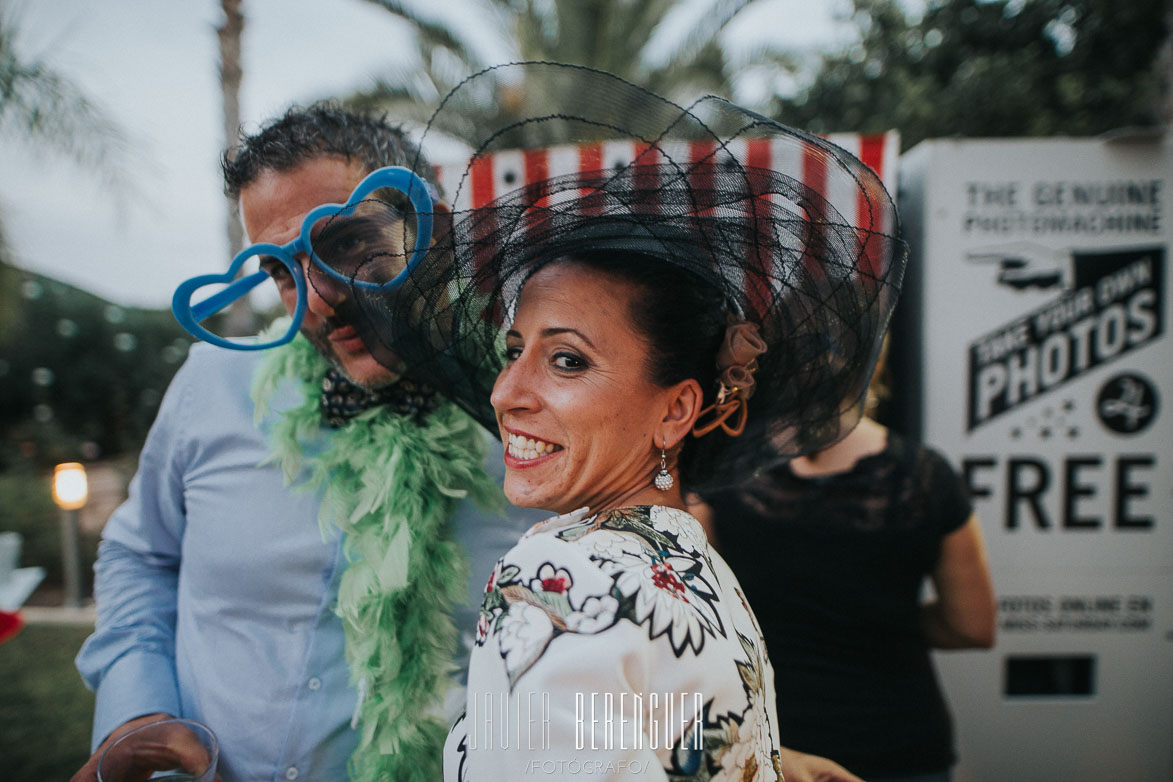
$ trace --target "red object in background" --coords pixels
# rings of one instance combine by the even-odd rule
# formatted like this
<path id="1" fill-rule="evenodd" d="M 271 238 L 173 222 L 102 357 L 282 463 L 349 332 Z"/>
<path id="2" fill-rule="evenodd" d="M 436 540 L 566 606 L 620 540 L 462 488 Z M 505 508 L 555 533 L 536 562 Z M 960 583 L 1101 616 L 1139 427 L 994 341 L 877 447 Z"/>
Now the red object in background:
<path id="1" fill-rule="evenodd" d="M 19 612 L 12 612 L 0 610 L 0 644 L 4 643 L 17 635 L 24 626 L 25 623 L 23 618 Z"/>

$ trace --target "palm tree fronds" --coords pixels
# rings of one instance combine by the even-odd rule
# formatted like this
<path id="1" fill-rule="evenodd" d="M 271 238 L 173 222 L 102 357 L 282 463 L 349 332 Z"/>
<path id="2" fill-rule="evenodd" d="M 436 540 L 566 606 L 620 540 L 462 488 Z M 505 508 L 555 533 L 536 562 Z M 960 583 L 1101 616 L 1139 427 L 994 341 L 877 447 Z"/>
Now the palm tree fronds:
<path id="1" fill-rule="evenodd" d="M 104 184 L 123 194 L 131 192 L 127 172 L 127 164 L 135 144 L 112 116 L 69 79 L 41 60 L 22 58 L 16 43 L 16 26 L 0 14 L 0 133 L 25 141 L 34 151 L 64 154 L 81 166 L 96 172 Z"/>
<path id="2" fill-rule="evenodd" d="M 380 7 L 410 24 L 421 41 L 426 43 L 429 47 L 441 47 L 457 53 L 471 53 L 476 51 L 475 45 L 470 41 L 462 37 L 454 30 L 443 23 L 425 18 L 399 0 L 367 0 L 367 2 Z"/>

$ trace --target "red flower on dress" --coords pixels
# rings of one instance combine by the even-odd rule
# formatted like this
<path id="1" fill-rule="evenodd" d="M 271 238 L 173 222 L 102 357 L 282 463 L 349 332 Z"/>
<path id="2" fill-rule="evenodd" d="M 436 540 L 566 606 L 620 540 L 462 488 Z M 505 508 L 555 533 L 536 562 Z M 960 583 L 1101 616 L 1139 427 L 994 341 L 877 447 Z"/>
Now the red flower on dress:
<path id="1" fill-rule="evenodd" d="M 538 591 L 565 595 L 573 584 L 573 579 L 568 571 L 562 568 L 556 568 L 549 563 L 545 563 L 539 569 L 531 584 L 531 589 L 536 592 Z"/>
<path id="2" fill-rule="evenodd" d="M 479 614 L 476 629 L 476 639 L 478 643 L 483 643 L 487 637 L 491 628 L 491 623 L 488 615 L 482 613 Z"/>
<path id="3" fill-rule="evenodd" d="M 569 583 L 567 579 L 560 576 L 541 580 L 542 590 L 548 592 L 552 592 L 563 593 L 569 587 Z"/>
<path id="4" fill-rule="evenodd" d="M 653 584 L 660 589 L 673 593 L 678 597 L 684 599 L 686 592 L 686 588 L 683 582 L 668 563 L 659 562 L 652 565 L 653 574 L 652 579 Z"/>

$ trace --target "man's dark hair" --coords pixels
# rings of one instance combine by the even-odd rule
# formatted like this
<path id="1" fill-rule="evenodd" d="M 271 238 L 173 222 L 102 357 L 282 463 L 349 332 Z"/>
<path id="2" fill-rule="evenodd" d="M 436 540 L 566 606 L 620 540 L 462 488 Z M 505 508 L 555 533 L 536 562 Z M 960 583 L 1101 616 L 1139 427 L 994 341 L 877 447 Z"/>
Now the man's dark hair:
<path id="1" fill-rule="evenodd" d="M 389 123 L 384 116 L 347 109 L 333 102 L 319 102 L 307 107 L 293 106 L 284 115 L 265 124 L 254 135 L 241 131 L 238 148 L 232 157 L 226 152 L 221 160 L 226 194 L 234 200 L 263 170 L 286 171 L 308 160 L 327 155 L 361 162 L 369 172 L 385 166 L 409 166 L 428 181 L 434 180 L 433 171 L 416 146 L 406 136 L 400 127 Z"/>

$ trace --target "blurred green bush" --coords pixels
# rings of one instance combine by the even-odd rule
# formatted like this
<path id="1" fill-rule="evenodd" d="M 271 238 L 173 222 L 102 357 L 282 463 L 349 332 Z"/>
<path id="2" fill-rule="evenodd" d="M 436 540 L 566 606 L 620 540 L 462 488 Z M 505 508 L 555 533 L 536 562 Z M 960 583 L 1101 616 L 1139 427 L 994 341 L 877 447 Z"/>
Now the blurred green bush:
<path id="1" fill-rule="evenodd" d="M 51 479 L 47 473 L 27 465 L 0 472 L 0 532 L 16 531 L 23 537 L 20 567 L 39 566 L 46 568 L 46 577 L 41 589 L 61 586 L 63 577 L 60 512 L 51 497 Z M 82 593 L 88 597 L 92 592 L 92 570 L 96 555 L 99 535 L 82 533 L 80 541 L 82 560 Z"/>

